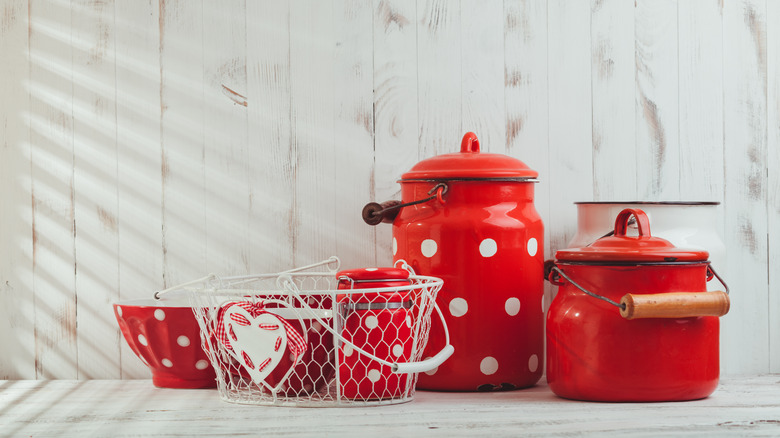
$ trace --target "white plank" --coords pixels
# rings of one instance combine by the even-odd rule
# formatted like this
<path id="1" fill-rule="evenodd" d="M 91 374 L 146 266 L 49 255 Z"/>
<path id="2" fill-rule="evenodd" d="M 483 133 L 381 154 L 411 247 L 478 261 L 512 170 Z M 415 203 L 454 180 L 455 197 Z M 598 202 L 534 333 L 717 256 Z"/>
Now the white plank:
<path id="1" fill-rule="evenodd" d="M 637 199 L 637 163 L 635 99 L 636 83 L 634 4 L 623 0 L 593 0 L 591 7 L 591 67 L 593 106 L 592 126 L 593 160 L 593 200 L 606 201 L 628 201 Z"/>
<path id="2" fill-rule="evenodd" d="M 462 91 L 461 23 L 460 2 L 452 2 L 441 0 L 427 0 L 417 2 L 417 58 L 419 145 L 419 158 L 423 159 L 446 153 L 458 152 L 461 139 L 465 132 L 462 123 Z"/>
<path id="3" fill-rule="evenodd" d="M 461 67 L 462 83 L 460 92 L 462 96 L 462 129 L 464 133 L 470 131 L 476 133 L 480 141 L 481 151 L 503 153 L 506 141 L 506 112 L 503 81 L 504 77 L 504 7 L 502 2 L 487 2 L 476 0 L 463 0 L 461 4 Z M 455 152 L 459 150 L 456 143 L 453 148 L 450 152 Z"/>
<path id="4" fill-rule="evenodd" d="M 358 437 L 387 435 L 400 436 L 471 437 L 475 435 L 496 437 L 527 436 L 659 437 L 702 436 L 775 436 L 780 415 L 776 406 L 780 391 L 777 374 L 745 378 L 724 380 L 714 394 L 708 399 L 686 402 L 642 403 L 594 403 L 569 401 L 555 397 L 544 383 L 522 391 L 479 393 L 417 392 L 413 402 L 395 406 L 368 408 L 299 409 L 295 408 L 251 406 L 222 402 L 214 390 L 183 390 L 154 388 L 149 380 L 121 381 L 30 381 L 0 381 L 0 428 L 10 436 L 50 436 L 73 437 L 96 436 L 128 437 L 235 436 L 333 436 Z"/>
<path id="5" fill-rule="evenodd" d="M 295 219 L 295 152 L 291 147 L 290 30 L 289 4 L 273 0 L 263 1 L 250 1 L 246 3 L 247 49 L 247 85 L 248 143 L 250 147 L 247 155 L 252 201 L 249 208 L 251 226 L 248 240 L 250 244 L 250 265 L 254 272 L 275 272 L 292 267 L 294 263 Z"/>
<path id="6" fill-rule="evenodd" d="M 119 298 L 118 269 L 117 166 L 115 76 L 114 2 L 97 3 L 89 1 L 75 1 L 71 4 L 72 20 L 73 97 L 74 201 L 76 280 L 75 284 L 78 346 L 78 378 L 83 379 L 100 379 L 120 377 L 119 350 L 116 334 L 116 320 L 109 308 Z"/>
<path id="7" fill-rule="evenodd" d="M 723 5 L 724 64 L 723 79 L 728 86 L 724 89 L 725 226 L 728 233 L 724 242 L 729 250 L 727 274 L 735 303 L 728 315 L 722 319 L 723 346 L 737 346 L 722 353 L 722 369 L 725 374 L 767 372 L 769 368 L 768 295 L 767 232 L 767 112 L 767 40 L 766 3 L 762 1 L 733 1 Z"/>
<path id="8" fill-rule="evenodd" d="M 711 201 L 724 202 L 724 180 L 723 97 L 723 22 L 721 2 L 717 0 L 697 0 L 678 3 L 679 59 L 679 79 L 680 199 L 694 201 Z M 740 347 L 735 337 L 726 337 L 721 340 L 721 356 L 730 356 L 737 353 Z M 725 273 L 729 253 L 710 255 L 715 269 Z M 724 235 L 722 207 L 716 223 L 722 240 Z M 713 280 L 709 288 L 723 288 Z"/>
<path id="9" fill-rule="evenodd" d="M 27 0 L 5 1 L 0 28 L 0 55 L 4 61 L 0 65 L 0 99 L 3 103 L 0 107 L 0 195 L 0 244 L 5 248 L 0 253 L 0 351 L 7 352 L 0 356 L 0 379 L 35 379 L 35 363 L 34 306 L 32 266 L 32 217 L 31 202 L 29 106 L 28 19 Z"/>
<path id="10" fill-rule="evenodd" d="M 336 215 L 336 244 L 333 249 L 341 258 L 343 268 L 376 266 L 375 239 L 375 228 L 364 223 L 361 214 L 362 206 L 375 198 L 375 185 L 373 172 L 374 154 L 373 38 L 368 37 L 373 34 L 373 3 L 360 0 L 346 0 L 333 3 L 333 26 L 335 42 L 335 51 L 333 59 L 334 118 L 335 188 L 335 202 L 338 207 Z"/>
<path id="11" fill-rule="evenodd" d="M 679 119 L 680 169 L 679 173 L 680 199 L 695 201 L 722 201 L 724 183 L 722 170 L 724 165 L 723 150 L 723 31 L 721 2 L 717 0 L 696 0 L 678 2 L 679 56 Z"/>
<path id="12" fill-rule="evenodd" d="M 161 74 L 160 95 L 161 114 L 163 239 L 163 271 L 164 287 L 170 287 L 206 274 L 206 244 L 204 168 L 204 83 L 203 72 L 202 9 L 198 2 L 176 3 L 160 2 L 160 70 Z"/>
<path id="13" fill-rule="evenodd" d="M 374 62 L 374 130 L 375 152 L 374 181 L 375 199 L 378 203 L 393 199 L 400 200 L 400 185 L 396 181 L 418 161 L 418 96 L 416 40 L 417 36 L 416 2 L 412 0 L 374 0 L 373 52 Z M 388 224 L 376 225 L 375 251 L 377 264 L 386 266 L 392 263 L 392 227 Z"/>
<path id="14" fill-rule="evenodd" d="M 672 0 L 637 0 L 635 13 L 636 75 L 636 104 L 637 194 L 644 200 L 675 200 L 679 198 L 680 187 L 679 174 L 679 142 L 678 97 L 679 93 L 678 62 L 678 33 L 677 2 Z"/>
<path id="15" fill-rule="evenodd" d="M 248 177 L 249 169 L 247 133 L 247 85 L 246 56 L 247 42 L 245 12 L 246 0 L 203 2 L 203 93 L 206 206 L 206 271 L 228 275 L 246 274 L 249 270 L 249 211 L 251 199 Z"/>
<path id="16" fill-rule="evenodd" d="M 780 288 L 780 229 L 780 172 L 776 165 L 780 160 L 780 2 L 767 2 L 767 96 L 767 166 L 768 181 L 767 188 L 767 206 L 768 220 L 767 227 L 769 234 L 768 244 L 769 256 L 768 264 L 769 316 L 769 337 L 770 361 L 769 372 L 780 373 L 780 296 L 777 292 Z"/>
<path id="17" fill-rule="evenodd" d="M 30 94 L 30 126 L 33 223 L 32 235 L 33 247 L 33 266 L 35 298 L 35 370 L 37 378 L 78 378 L 77 351 L 74 228 L 73 123 L 71 25 L 71 9 L 69 1 L 53 3 L 30 2 L 29 6 L 30 22 L 30 79 L 27 90 Z"/>
<path id="18" fill-rule="evenodd" d="M 162 200 L 162 176 L 160 66 L 160 9 L 156 3 L 128 2 L 115 2 L 116 88 L 118 225 L 119 241 L 119 300 L 150 299 L 154 291 L 163 289 Z M 122 378 L 149 378 L 149 370 L 130 349 L 116 326 L 114 331 L 120 346 L 120 369 Z"/>
<path id="19" fill-rule="evenodd" d="M 334 101 L 334 69 L 335 31 L 333 25 L 333 8 L 331 3 L 311 1 L 293 2 L 290 6 L 290 64 L 292 148 L 295 154 L 290 158 L 293 162 L 295 177 L 294 214 L 292 218 L 295 238 L 293 244 L 295 265 L 304 265 L 330 257 L 336 245 L 337 216 L 336 191 L 345 189 L 334 186 L 335 160 Z"/>
<path id="20" fill-rule="evenodd" d="M 590 5 L 586 2 L 570 3 L 556 0 L 548 3 L 548 45 L 549 147 L 550 165 L 548 178 L 550 182 L 549 197 L 550 210 L 547 225 L 550 235 L 551 254 L 567 245 L 576 233 L 576 209 L 573 202 L 593 199 L 592 143 L 591 62 Z"/>
<path id="21" fill-rule="evenodd" d="M 551 183 L 549 145 L 548 90 L 548 61 L 547 56 L 548 28 L 547 4 L 531 0 L 512 0 L 504 2 L 504 65 L 504 96 L 506 119 L 506 145 L 504 153 L 519 159 L 539 173 L 539 182 L 535 187 L 535 206 L 545 225 L 545 242 L 543 243 L 545 259 L 551 258 L 550 241 L 550 189 Z M 553 289 L 549 282 L 545 282 L 545 294 L 542 305 L 546 310 L 552 299 Z"/>

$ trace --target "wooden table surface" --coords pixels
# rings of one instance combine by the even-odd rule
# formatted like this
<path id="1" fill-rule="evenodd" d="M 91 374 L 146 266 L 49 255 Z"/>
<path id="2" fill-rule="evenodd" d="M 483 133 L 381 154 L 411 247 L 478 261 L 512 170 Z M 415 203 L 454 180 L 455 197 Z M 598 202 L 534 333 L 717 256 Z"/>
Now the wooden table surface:
<path id="1" fill-rule="evenodd" d="M 184 436 L 326 436 L 333 437 L 356 436 L 374 437 L 404 436 L 626 436 L 780 436 L 780 374 L 723 379 L 717 391 L 709 398 L 693 402 L 616 404 L 568 401 L 554 396 L 545 384 L 524 390 L 496 393 L 443 393 L 418 391 L 413 402 L 389 406 L 352 408 L 293 408 L 237 405 L 221 401 L 216 390 L 180 390 L 154 388 L 150 380 L 100 380 L 0 381 L 0 436 L 71 436 L 75 437 Z"/>

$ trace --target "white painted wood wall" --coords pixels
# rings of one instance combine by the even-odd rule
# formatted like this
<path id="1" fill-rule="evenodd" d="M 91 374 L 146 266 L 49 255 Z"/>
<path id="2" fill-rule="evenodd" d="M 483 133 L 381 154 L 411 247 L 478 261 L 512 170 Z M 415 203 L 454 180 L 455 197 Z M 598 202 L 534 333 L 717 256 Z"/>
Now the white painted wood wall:
<path id="1" fill-rule="evenodd" d="M 541 173 L 536 202 L 547 228 L 546 256 L 566 244 L 575 232 L 575 200 L 698 200 L 722 202 L 722 232 L 729 252 L 726 276 L 733 292 L 732 312 L 723 319 L 722 365 L 725 375 L 780 371 L 780 0 L 427 1 L 423 0 L 281 1 L 271 0 L 169 1 L 0 0 L 0 370 L 0 379 L 71 379 L 148 377 L 148 373 L 122 341 L 110 305 L 117 300 L 151 297 L 152 291 L 214 271 L 226 274 L 274 271 L 338 255 L 348 267 L 390 263 L 390 226 L 370 227 L 361 222 L 359 211 L 367 201 L 399 198 L 397 178 L 420 159 L 457 150 L 463 132 L 476 131 L 485 150 L 516 156 Z"/>

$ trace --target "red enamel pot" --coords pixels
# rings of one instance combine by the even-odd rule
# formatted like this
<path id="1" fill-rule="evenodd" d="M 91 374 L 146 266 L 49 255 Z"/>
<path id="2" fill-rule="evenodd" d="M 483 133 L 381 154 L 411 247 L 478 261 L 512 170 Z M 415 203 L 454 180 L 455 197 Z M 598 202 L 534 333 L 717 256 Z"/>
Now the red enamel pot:
<path id="1" fill-rule="evenodd" d="M 400 179 L 403 200 L 367 204 L 363 211 L 363 220 L 372 225 L 382 222 L 393 223 L 393 261 L 405 260 L 417 273 L 442 278 L 445 282 L 437 298 L 449 330 L 454 353 L 444 364 L 419 376 L 418 388 L 434 390 L 463 391 L 486 391 L 522 388 L 534 385 L 542 375 L 543 346 L 543 223 L 534 206 L 534 186 L 538 173 L 517 159 L 499 154 L 482 153 L 476 135 L 468 132 L 462 139 L 460 152 L 436 156 L 419 162 Z M 428 345 L 435 347 L 445 343 L 443 325 L 433 320 Z M 426 357 L 434 354 L 426 351 Z"/>
<path id="2" fill-rule="evenodd" d="M 641 209 L 624 209 L 616 218 L 614 235 L 600 239 L 588 246 L 557 251 L 555 264 L 547 278 L 560 288 L 547 314 L 547 380 L 552 391 L 561 397 L 581 400 L 623 402 L 679 401 L 705 398 L 715 390 L 719 377 L 719 317 L 729 311 L 729 300 L 726 292 L 707 292 L 707 282 L 716 274 L 709 264 L 707 251 L 675 248 L 669 241 L 651 236 L 648 218 Z M 639 228 L 637 236 L 626 236 L 627 224 L 633 215 Z"/>

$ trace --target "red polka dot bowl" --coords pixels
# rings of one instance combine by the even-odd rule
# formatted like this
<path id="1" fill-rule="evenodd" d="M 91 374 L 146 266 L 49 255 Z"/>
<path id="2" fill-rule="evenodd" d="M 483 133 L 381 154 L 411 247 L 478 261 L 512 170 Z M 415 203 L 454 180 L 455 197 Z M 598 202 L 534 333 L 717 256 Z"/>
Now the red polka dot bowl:
<path id="1" fill-rule="evenodd" d="M 216 388 L 216 374 L 201 346 L 200 330 L 192 309 L 186 299 L 180 298 L 158 300 L 149 299 L 121 302 L 113 305 L 115 315 L 124 338 L 132 350 L 151 370 L 153 384 L 158 387 L 167 388 Z"/>

